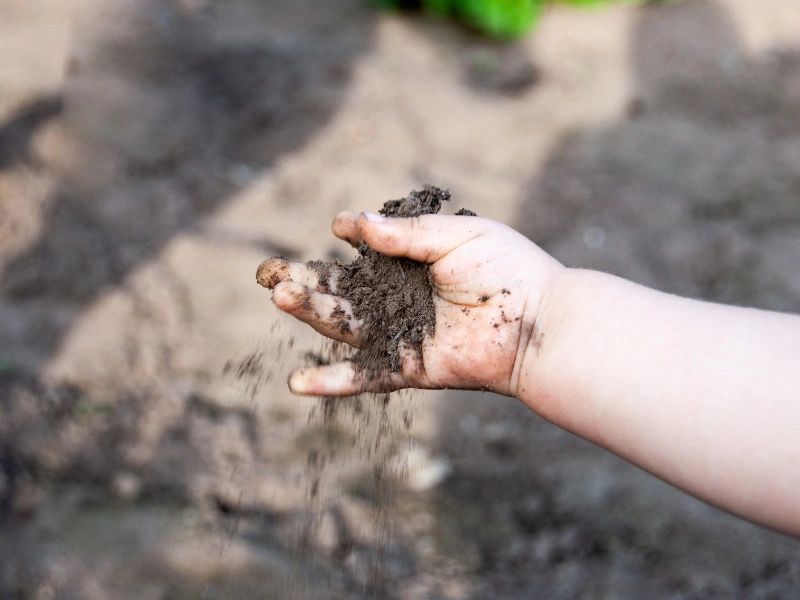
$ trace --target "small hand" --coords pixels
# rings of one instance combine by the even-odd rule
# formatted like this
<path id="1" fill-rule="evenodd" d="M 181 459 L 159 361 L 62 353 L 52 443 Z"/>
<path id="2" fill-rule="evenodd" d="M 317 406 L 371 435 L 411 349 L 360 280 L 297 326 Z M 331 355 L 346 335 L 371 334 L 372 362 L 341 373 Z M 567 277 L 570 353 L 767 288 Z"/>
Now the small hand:
<path id="1" fill-rule="evenodd" d="M 409 219 L 385 218 L 374 215 L 341 213 L 333 220 L 333 233 L 357 247 L 364 242 L 382 254 L 405 257 L 430 264 L 432 277 L 436 323 L 434 336 L 425 339 L 421 358 L 400 343 L 401 371 L 380 373 L 368 377 L 349 362 L 297 370 L 289 379 L 290 390 L 299 394 L 339 396 L 366 391 L 390 391 L 407 387 L 485 389 L 516 396 L 526 352 L 538 352 L 543 340 L 536 321 L 549 287 L 563 266 L 523 236 L 498 222 L 476 217 L 429 215 Z M 319 268 L 275 257 L 261 264 L 256 277 L 260 284 L 274 290 L 274 303 L 282 310 L 302 320 L 327 337 L 358 346 L 362 324 L 353 316 L 351 303 L 335 294 L 342 269 L 332 264 L 321 278 Z"/>

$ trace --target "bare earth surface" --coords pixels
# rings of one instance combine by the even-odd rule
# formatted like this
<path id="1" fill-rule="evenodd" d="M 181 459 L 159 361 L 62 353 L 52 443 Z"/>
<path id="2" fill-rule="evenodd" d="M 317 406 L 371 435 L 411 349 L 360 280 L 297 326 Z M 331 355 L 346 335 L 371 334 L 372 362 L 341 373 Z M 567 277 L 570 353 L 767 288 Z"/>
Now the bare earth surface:
<path id="1" fill-rule="evenodd" d="M 549 12 L 536 33 L 514 47 L 498 47 L 444 23 L 375 13 L 359 0 L 1 0 L 0 5 L 0 598 L 82 599 L 267 598 L 526 599 L 799 599 L 800 543 L 737 520 L 686 496 L 616 458 L 543 422 L 512 400 L 480 393 L 441 392 L 332 402 L 291 397 L 284 382 L 290 369 L 325 348 L 323 342 L 278 312 L 253 277 L 259 261 L 274 254 L 300 259 L 351 259 L 353 253 L 328 232 L 337 210 L 372 210 L 428 182 L 451 190 L 455 205 L 515 226 L 567 264 L 603 269 L 676 294 L 780 310 L 800 312 L 800 13 L 795 0 L 688 0 L 671 6 Z"/>

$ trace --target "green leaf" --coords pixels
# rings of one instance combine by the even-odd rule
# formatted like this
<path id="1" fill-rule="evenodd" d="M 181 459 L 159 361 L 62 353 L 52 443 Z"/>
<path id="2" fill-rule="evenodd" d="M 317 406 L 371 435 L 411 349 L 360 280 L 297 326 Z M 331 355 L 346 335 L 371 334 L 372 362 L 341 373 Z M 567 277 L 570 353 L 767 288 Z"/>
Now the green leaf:
<path id="1" fill-rule="evenodd" d="M 421 8 L 430 13 L 445 17 L 454 17 L 487 34 L 498 38 L 511 39 L 520 37 L 534 27 L 540 17 L 543 10 L 547 5 L 559 3 L 585 8 L 594 8 L 618 2 L 628 4 L 642 4 L 651 0 L 368 0 L 380 8 L 393 9 Z M 670 3 L 678 0 L 657 0 L 663 3 Z"/>
<path id="2" fill-rule="evenodd" d="M 467 23 L 495 36 L 506 38 L 519 37 L 532 28 L 541 14 L 542 0 L 461 0 L 458 4 L 460 14 Z"/>

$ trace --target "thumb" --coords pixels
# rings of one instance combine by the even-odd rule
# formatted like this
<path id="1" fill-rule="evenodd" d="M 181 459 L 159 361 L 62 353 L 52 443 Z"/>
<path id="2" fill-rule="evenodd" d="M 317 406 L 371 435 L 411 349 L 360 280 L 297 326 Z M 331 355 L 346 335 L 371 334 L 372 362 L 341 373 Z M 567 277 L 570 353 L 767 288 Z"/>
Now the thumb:
<path id="1" fill-rule="evenodd" d="M 485 219 L 465 216 L 426 215 L 410 218 L 389 218 L 371 213 L 361 213 L 357 220 L 357 225 L 363 239 L 370 247 L 380 253 L 392 256 L 405 257 L 421 262 L 434 263 L 456 248 L 482 235 L 487 229 Z"/>

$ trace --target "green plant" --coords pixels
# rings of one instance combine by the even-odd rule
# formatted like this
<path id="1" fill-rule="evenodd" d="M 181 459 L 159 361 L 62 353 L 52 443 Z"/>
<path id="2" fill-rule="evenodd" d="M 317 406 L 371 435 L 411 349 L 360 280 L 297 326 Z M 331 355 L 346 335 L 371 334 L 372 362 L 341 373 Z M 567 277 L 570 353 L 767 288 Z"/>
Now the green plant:
<path id="1" fill-rule="evenodd" d="M 431 14 L 459 20 L 474 28 L 494 37 L 504 39 L 511 39 L 520 37 L 534 27 L 544 9 L 548 4 L 559 3 L 582 7 L 595 7 L 616 2 L 624 2 L 628 4 L 641 4 L 650 0 L 370 0 L 373 4 L 386 9 L 420 9 Z M 666 2 L 674 0 L 659 0 Z"/>

